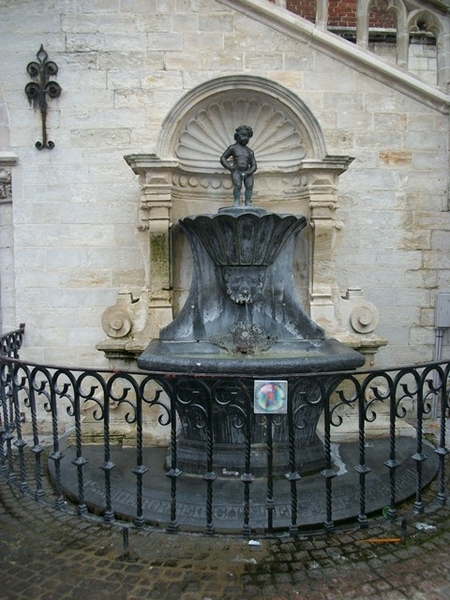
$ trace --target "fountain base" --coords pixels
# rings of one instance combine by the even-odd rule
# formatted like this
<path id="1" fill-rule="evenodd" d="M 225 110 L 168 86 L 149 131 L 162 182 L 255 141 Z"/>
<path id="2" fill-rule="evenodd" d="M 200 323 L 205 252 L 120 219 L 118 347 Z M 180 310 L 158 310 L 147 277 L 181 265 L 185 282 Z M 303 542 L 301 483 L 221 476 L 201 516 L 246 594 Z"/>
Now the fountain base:
<path id="1" fill-rule="evenodd" d="M 179 222 L 191 245 L 194 269 L 189 295 L 180 313 L 161 331 L 158 339 L 153 339 L 138 359 L 138 366 L 147 372 L 164 375 L 164 384 L 181 424 L 176 467 L 195 474 L 204 472 L 208 452 L 214 451 L 215 469 L 242 472 L 245 455 L 253 474 L 271 470 L 259 450 L 264 444 L 272 449 L 274 473 L 283 474 L 287 471 L 309 473 L 325 467 L 324 450 L 315 432 L 326 397 L 324 387 L 333 371 L 353 370 L 366 362 L 361 354 L 334 339 L 327 339 L 321 327 L 312 321 L 297 299 L 297 289 L 293 274 L 294 243 L 296 236 L 306 225 L 305 217 L 286 214 L 282 215 L 251 207 L 221 209 L 218 214 L 186 217 Z M 258 380 L 267 381 L 282 380 L 285 387 L 283 410 L 270 414 L 270 410 L 254 408 L 254 383 Z M 315 382 L 301 380 L 303 373 L 325 373 Z"/>
<path id="2" fill-rule="evenodd" d="M 221 347 L 206 341 L 181 341 L 153 339 L 138 360 L 138 366 L 146 371 L 179 374 L 224 374 L 232 376 L 249 375 L 266 379 L 300 373 L 350 370 L 364 365 L 364 357 L 358 352 L 333 339 L 301 340 L 295 339 L 279 340 L 273 344 L 269 350 L 251 354 L 231 354 Z"/>
<path id="3" fill-rule="evenodd" d="M 225 476 L 234 475 L 242 475 L 245 471 L 244 461 L 245 453 L 245 444 L 234 444 L 224 443 L 222 444 L 214 444 L 214 467 L 216 474 Z M 201 475 L 205 474 L 205 458 L 207 454 L 207 446 L 206 442 L 188 440 L 180 437 L 177 446 L 177 465 L 183 472 Z M 323 445 L 317 434 L 313 434 L 312 439 L 297 446 L 296 451 L 298 457 L 296 461 L 296 472 L 303 476 L 313 473 L 325 468 L 326 463 Z M 273 458 L 272 471 L 275 476 L 283 476 L 290 471 L 290 456 L 288 443 L 281 441 L 273 443 Z M 251 467 L 252 475 L 256 477 L 266 477 L 268 472 L 267 457 L 267 445 L 260 442 L 251 445 Z M 166 467 L 170 468 L 171 458 L 170 451 L 167 456 Z"/>
<path id="4" fill-rule="evenodd" d="M 357 519 L 360 511 L 360 476 L 355 468 L 358 464 L 359 443 L 333 444 L 336 475 L 333 480 L 333 519 L 336 524 Z M 144 448 L 143 462 L 149 468 L 144 477 L 143 490 L 144 503 L 143 516 L 147 523 L 162 527 L 170 524 L 170 481 L 163 475 L 166 450 L 162 448 Z M 115 466 L 111 472 L 112 508 L 117 518 L 133 521 L 136 516 L 136 477 L 132 467 L 135 463 L 136 448 L 111 446 L 111 459 Z M 244 486 L 239 476 L 232 473 L 217 478 L 214 483 L 213 514 L 216 533 L 241 533 L 244 520 Z M 206 522 L 206 484 L 202 476 L 182 474 L 178 479 L 177 494 L 177 523 L 186 530 L 204 531 Z M 371 470 L 366 482 L 367 515 L 377 513 L 389 504 L 390 492 L 389 470 L 384 464 L 389 455 L 389 439 L 369 440 L 367 447 L 367 457 Z M 326 499 L 324 479 L 321 473 L 301 478 L 297 483 L 299 525 L 303 531 L 321 528 L 326 520 Z M 87 461 L 85 468 L 85 501 L 91 511 L 101 515 L 104 511 L 104 471 L 100 468 L 104 461 L 104 451 L 101 445 L 86 445 L 83 450 Z M 398 438 L 397 443 L 397 502 L 415 496 L 417 465 L 411 457 L 416 451 L 416 441 L 412 438 Z M 284 477 L 274 478 L 274 528 L 282 530 L 291 527 L 291 482 Z M 250 526 L 253 533 L 267 530 L 267 479 L 262 477 L 255 480 L 250 486 L 251 505 Z M 62 492 L 69 500 L 78 501 L 78 470 L 75 464 L 76 449 L 73 445 L 65 450 L 61 463 Z M 427 460 L 422 463 L 422 485 L 427 486 L 436 474 L 438 467 L 438 458 L 433 448 L 428 447 Z M 48 460 L 49 476 L 54 479 L 55 461 Z"/>

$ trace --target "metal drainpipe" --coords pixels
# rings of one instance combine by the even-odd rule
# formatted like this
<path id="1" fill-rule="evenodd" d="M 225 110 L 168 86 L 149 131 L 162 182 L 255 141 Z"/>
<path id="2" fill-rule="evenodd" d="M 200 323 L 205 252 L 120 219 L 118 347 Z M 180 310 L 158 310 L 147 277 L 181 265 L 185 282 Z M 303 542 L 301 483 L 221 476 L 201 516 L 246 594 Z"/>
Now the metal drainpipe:
<path id="1" fill-rule="evenodd" d="M 450 328 L 450 292 L 446 291 L 437 293 L 435 300 L 435 326 L 436 330 L 435 335 L 434 361 L 440 361 L 441 359 L 444 330 Z M 439 397 L 435 396 L 433 404 L 431 418 L 437 419 L 438 413 Z M 433 380 L 434 385 L 436 388 L 439 384 L 438 378 L 436 373 Z"/>
<path id="2" fill-rule="evenodd" d="M 436 327 L 435 334 L 435 344 L 433 356 L 433 362 L 438 362 L 441 360 L 444 329 L 440 327 Z M 433 420 L 437 419 L 438 413 L 439 396 L 435 396 L 432 407 L 432 414 L 431 416 Z M 437 387 L 439 384 L 437 373 L 435 373 L 434 377 L 433 386 Z"/>

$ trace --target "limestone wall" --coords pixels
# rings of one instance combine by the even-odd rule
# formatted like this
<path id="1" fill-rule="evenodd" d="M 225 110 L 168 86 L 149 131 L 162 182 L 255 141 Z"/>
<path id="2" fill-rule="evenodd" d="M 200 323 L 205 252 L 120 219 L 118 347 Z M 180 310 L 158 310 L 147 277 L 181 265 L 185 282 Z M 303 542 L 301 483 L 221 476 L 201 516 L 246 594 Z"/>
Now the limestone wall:
<path id="1" fill-rule="evenodd" d="M 95 345 L 106 336 L 100 324 L 104 310 L 115 303 L 119 290 L 139 298 L 150 274 L 146 272 L 147 234 L 139 228 L 140 183 L 123 156 L 156 153 L 165 117 L 189 91 L 215 78 L 237 75 L 264 78 L 287 89 L 307 106 L 319 124 L 328 155 L 355 156 L 347 171 L 338 178 L 336 219 L 344 225 L 336 231 L 335 281 L 343 296 L 349 287 L 362 287 L 366 298 L 378 307 L 380 316 L 377 332 L 389 342 L 378 354 L 377 366 L 431 360 L 434 341 L 433 310 L 436 291 L 450 290 L 448 186 L 448 116 L 441 104 L 412 98 L 399 89 L 392 77 L 374 79 L 369 68 L 356 70 L 355 64 L 279 31 L 216 0 L 61 0 L 0 0 L 0 99 L 0 130 L 9 133 L 0 140 L 0 148 L 19 157 L 12 169 L 13 252 L 7 252 L 8 264 L 1 264 L 1 282 L 7 269 L 15 269 L 15 303 L 2 301 L 4 330 L 23 322 L 28 326 L 22 356 L 35 360 L 72 365 L 108 364 Z M 30 79 L 25 66 L 36 57 L 41 43 L 60 69 L 56 78 L 62 89 L 61 98 L 49 100 L 47 128 L 56 148 L 37 150 L 34 143 L 41 138 L 41 114 L 29 105 L 23 89 Z M 287 190 L 282 203 L 295 213 L 300 203 Z"/>

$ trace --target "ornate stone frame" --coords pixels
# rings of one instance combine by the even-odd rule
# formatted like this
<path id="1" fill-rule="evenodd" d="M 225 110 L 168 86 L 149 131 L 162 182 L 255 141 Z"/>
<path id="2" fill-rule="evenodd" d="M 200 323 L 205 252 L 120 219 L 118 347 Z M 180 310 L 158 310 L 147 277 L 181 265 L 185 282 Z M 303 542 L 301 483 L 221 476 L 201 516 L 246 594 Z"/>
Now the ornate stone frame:
<path id="1" fill-rule="evenodd" d="M 305 215 L 310 225 L 308 272 L 309 287 L 306 300 L 313 319 L 331 335 L 361 350 L 361 333 L 352 328 L 352 334 L 339 321 L 341 299 L 335 280 L 334 258 L 337 234 L 344 224 L 336 219 L 338 178 L 349 166 L 354 158 L 347 156 L 328 156 L 321 129 L 314 115 L 298 96 L 276 82 L 259 77 L 236 75 L 208 81 L 190 91 L 171 109 L 163 123 L 155 154 L 137 154 L 126 156 L 125 160 L 140 178 L 140 231 L 146 266 L 146 279 L 144 289 L 138 302 L 125 292 L 120 294 L 116 306 L 105 310 L 102 324 L 109 338 L 97 346 L 109 356 L 122 357 L 139 354 L 151 339 L 158 336 L 160 329 L 170 322 L 177 303 L 173 293 L 174 264 L 172 246 L 181 243 L 177 233 L 177 221 L 186 215 L 216 212 L 219 207 L 229 205 L 232 200 L 230 176 L 219 164 L 220 153 L 232 142 L 235 127 L 243 123 L 252 126 L 254 134 L 250 144 L 258 161 L 257 181 L 253 198 L 254 204 L 270 210 Z M 368 323 L 363 337 L 373 330 Z"/>

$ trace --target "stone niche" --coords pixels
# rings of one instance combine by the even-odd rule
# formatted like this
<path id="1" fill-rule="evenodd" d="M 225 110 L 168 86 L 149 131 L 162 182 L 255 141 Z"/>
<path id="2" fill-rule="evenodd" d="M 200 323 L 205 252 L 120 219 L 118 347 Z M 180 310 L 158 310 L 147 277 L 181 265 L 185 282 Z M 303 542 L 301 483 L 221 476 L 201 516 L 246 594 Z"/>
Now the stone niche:
<path id="1" fill-rule="evenodd" d="M 187 93 L 169 113 L 162 125 L 156 154 L 130 154 L 124 158 L 140 179 L 139 213 L 139 240 L 144 257 L 146 277 L 140 296 L 136 297 L 127 289 L 119 291 L 115 305 L 107 308 L 102 316 L 102 325 L 107 337 L 96 346 L 115 362 L 135 360 L 150 342 L 176 316 L 186 300 L 191 281 L 192 259 L 188 243 L 179 228 L 178 221 L 185 216 L 217 212 L 219 208 L 232 205 L 232 186 L 229 172 L 221 167 L 219 157 L 233 141 L 235 128 L 242 124 L 251 125 L 254 133 L 249 145 L 254 151 L 258 165 L 253 196 L 253 205 L 271 211 L 306 216 L 309 226 L 306 235 L 297 236 L 294 268 L 299 297 L 312 318 L 328 335 L 365 354 L 367 366 L 371 366 L 378 348 L 386 343 L 374 333 L 379 318 L 377 308 L 365 299 L 361 289 L 348 290 L 342 296 L 335 282 L 335 251 L 343 223 L 336 218 L 338 177 L 352 164 L 352 156 L 328 156 L 320 126 L 309 108 L 291 91 L 270 80 L 248 76 L 221 77 L 205 83 Z"/>

